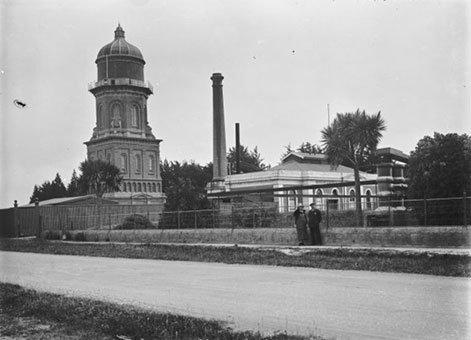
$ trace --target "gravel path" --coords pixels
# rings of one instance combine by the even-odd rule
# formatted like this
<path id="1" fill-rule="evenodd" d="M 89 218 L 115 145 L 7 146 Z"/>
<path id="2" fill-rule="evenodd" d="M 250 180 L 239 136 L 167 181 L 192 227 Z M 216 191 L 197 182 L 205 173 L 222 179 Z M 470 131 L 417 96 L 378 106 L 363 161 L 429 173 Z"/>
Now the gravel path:
<path id="1" fill-rule="evenodd" d="M 304 335 L 315 334 L 342 339 L 471 339 L 470 316 L 471 278 L 442 277 L 426 275 L 324 270 L 307 268 L 281 267 L 208 263 L 67 256 L 11 252 L 0 252 L 1 268 L 0 280 L 40 290 L 94 298 L 121 303 L 129 303 L 151 309 L 224 320 L 237 329 L 248 329 L 271 333 L 278 330 Z"/>

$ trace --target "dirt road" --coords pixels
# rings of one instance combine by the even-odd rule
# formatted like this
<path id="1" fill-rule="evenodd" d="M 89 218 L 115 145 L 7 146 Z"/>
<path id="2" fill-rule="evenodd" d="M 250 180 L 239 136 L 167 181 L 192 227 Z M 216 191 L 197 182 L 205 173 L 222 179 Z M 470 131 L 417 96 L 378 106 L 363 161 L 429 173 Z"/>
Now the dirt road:
<path id="1" fill-rule="evenodd" d="M 0 252 L 0 280 L 40 290 L 94 298 L 121 303 L 129 303 L 160 311 L 167 311 L 228 321 L 234 329 L 248 329 L 271 333 L 277 330 L 287 331 L 292 334 L 316 334 L 339 339 L 471 339 L 470 307 L 471 279 L 408 274 L 323 270 L 308 268 L 280 267 L 189 262 L 105 258 L 9 252 Z"/>

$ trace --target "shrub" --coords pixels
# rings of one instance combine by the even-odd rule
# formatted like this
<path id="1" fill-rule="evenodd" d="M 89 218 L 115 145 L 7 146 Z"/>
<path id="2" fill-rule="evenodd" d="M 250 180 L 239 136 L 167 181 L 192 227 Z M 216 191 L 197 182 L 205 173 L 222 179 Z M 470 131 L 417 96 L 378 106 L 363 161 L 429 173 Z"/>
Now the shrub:
<path id="1" fill-rule="evenodd" d="M 79 232 L 74 235 L 74 240 L 77 241 L 81 242 L 86 241 L 85 234 L 83 232 Z"/>
<path id="2" fill-rule="evenodd" d="M 122 224 L 118 225 L 115 229 L 123 230 L 132 229 L 154 229 L 156 228 L 154 224 L 145 216 L 137 214 L 132 214 L 134 215 L 127 216 Z"/>
<path id="3" fill-rule="evenodd" d="M 61 239 L 61 235 L 60 231 L 52 230 L 46 230 L 43 235 L 43 237 L 47 240 L 59 240 Z"/>

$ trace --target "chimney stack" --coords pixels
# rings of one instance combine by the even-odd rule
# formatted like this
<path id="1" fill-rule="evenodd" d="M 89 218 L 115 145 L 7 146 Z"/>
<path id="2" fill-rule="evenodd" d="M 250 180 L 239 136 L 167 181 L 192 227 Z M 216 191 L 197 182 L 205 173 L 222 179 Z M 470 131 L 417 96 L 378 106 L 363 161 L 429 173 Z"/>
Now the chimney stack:
<path id="1" fill-rule="evenodd" d="M 213 181 L 224 181 L 227 174 L 227 162 L 226 149 L 225 130 L 224 109 L 223 100 L 222 81 L 224 78 L 221 73 L 213 73 L 211 79 L 213 83 L 212 85 L 213 91 Z"/>

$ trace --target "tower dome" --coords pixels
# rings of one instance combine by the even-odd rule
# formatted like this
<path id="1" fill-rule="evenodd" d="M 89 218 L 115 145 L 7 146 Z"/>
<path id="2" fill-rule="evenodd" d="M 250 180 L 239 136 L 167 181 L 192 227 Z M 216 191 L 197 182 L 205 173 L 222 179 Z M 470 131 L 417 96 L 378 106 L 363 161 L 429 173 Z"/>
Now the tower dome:
<path id="1" fill-rule="evenodd" d="M 141 51 L 135 46 L 129 43 L 125 39 L 125 32 L 119 24 L 115 31 L 115 39 L 110 43 L 101 48 L 97 56 L 97 62 L 100 58 L 104 58 L 107 54 L 108 56 L 115 55 L 123 55 L 135 57 L 144 61 Z"/>
<path id="2" fill-rule="evenodd" d="M 143 67 L 145 63 L 142 53 L 138 48 L 125 40 L 125 32 L 119 24 L 115 31 L 115 39 L 111 42 L 101 48 L 98 54 L 95 62 L 97 65 L 98 77 L 98 81 L 105 79 L 122 78 L 126 78 L 143 81 L 144 77 Z"/>

